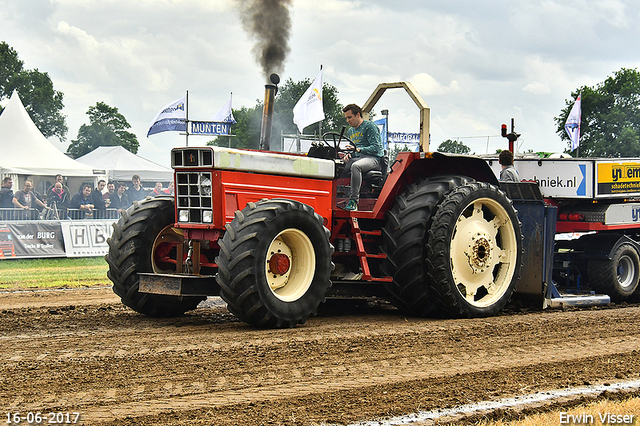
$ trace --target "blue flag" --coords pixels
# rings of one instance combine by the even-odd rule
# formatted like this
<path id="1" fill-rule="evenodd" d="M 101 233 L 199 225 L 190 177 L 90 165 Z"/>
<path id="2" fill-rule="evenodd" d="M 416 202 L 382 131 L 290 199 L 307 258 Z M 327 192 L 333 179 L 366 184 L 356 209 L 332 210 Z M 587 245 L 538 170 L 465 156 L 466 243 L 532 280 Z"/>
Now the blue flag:
<path id="1" fill-rule="evenodd" d="M 387 117 L 377 120 L 373 121 L 378 127 L 380 131 L 383 145 L 383 149 L 388 149 L 387 126 L 388 125 L 387 121 Z"/>
<path id="2" fill-rule="evenodd" d="M 183 97 L 167 105 L 159 112 L 156 115 L 152 121 L 148 132 L 147 137 L 153 134 L 169 131 L 181 131 L 186 132 L 186 97 Z"/>
<path id="3" fill-rule="evenodd" d="M 566 121 L 565 125 L 565 129 L 571 141 L 571 150 L 575 150 L 579 147 L 581 127 L 581 92 L 577 98 L 574 104 Z"/>

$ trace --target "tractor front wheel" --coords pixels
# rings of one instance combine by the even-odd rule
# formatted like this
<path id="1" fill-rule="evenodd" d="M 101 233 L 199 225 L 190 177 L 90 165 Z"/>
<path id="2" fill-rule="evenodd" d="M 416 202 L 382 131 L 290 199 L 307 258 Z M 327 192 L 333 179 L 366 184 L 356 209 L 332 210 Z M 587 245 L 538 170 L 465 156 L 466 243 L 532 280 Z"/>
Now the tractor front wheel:
<path id="1" fill-rule="evenodd" d="M 322 219 L 310 206 L 296 201 L 283 199 L 272 199 L 248 204 L 242 211 L 237 211 L 233 220 L 226 228 L 224 236 L 220 241 L 220 251 L 217 259 L 218 269 L 217 279 L 222 289 L 221 296 L 228 304 L 229 310 L 240 319 L 256 327 L 271 328 L 285 328 L 304 323 L 308 317 L 315 314 L 319 305 L 325 300 L 325 294 L 331 283 L 329 279 L 333 266 L 331 259 L 333 248 L 329 242 L 329 232 Z"/>
<path id="2" fill-rule="evenodd" d="M 174 228 L 174 202 L 172 196 L 160 196 L 136 202 L 130 208 L 123 212 L 118 222 L 113 225 L 113 234 L 108 240 L 109 250 L 105 258 L 109 266 L 107 276 L 113 283 L 113 289 L 125 305 L 142 314 L 157 317 L 177 316 L 195 308 L 205 297 L 182 297 L 140 293 L 138 273 L 170 273 L 175 272 L 178 260 L 176 246 L 184 242 L 181 231 Z"/>

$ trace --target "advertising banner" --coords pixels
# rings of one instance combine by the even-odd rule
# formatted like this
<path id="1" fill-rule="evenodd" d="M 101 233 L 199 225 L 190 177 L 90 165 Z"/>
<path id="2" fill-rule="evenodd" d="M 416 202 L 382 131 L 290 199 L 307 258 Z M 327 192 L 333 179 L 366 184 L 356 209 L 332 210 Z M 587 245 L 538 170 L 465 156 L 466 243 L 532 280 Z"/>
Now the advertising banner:
<path id="1" fill-rule="evenodd" d="M 115 220 L 89 220 L 67 221 L 22 221 L 0 222 L 0 259 L 21 258 L 70 257 L 89 257 L 104 256 L 108 251 L 107 239 L 111 236 Z"/>
<path id="2" fill-rule="evenodd" d="M 389 142 L 396 143 L 419 143 L 420 139 L 420 133 L 410 133 L 392 132 L 388 132 Z"/>
<path id="3" fill-rule="evenodd" d="M 195 121 L 191 121 L 191 134 L 197 135 L 201 135 L 220 136 L 230 135 L 230 127 L 231 123 L 227 122 L 215 122 Z"/>
<path id="4" fill-rule="evenodd" d="M 65 257 L 65 251 L 62 239 L 61 228 L 59 222 L 30 221 L 22 223 L 18 222 L 0 224 L 0 250 L 3 258 L 15 257 L 20 258 Z"/>
<path id="5" fill-rule="evenodd" d="M 602 196 L 610 195 L 636 197 L 640 194 L 640 162 L 634 161 L 626 161 L 599 161 L 597 164 L 597 195 Z"/>
<path id="6" fill-rule="evenodd" d="M 61 224 L 65 248 L 67 257 L 79 257 L 102 256 L 108 253 L 108 248 L 107 240 L 111 235 L 113 230 L 111 221 L 62 221 Z"/>
<path id="7" fill-rule="evenodd" d="M 594 171 L 593 160 L 559 159 L 518 159 L 514 159 L 514 165 L 522 181 L 534 181 L 538 183 L 543 196 L 553 198 L 585 198 L 590 199 L 594 197 Z M 498 160 L 494 158 L 488 162 L 498 178 L 501 168 Z"/>

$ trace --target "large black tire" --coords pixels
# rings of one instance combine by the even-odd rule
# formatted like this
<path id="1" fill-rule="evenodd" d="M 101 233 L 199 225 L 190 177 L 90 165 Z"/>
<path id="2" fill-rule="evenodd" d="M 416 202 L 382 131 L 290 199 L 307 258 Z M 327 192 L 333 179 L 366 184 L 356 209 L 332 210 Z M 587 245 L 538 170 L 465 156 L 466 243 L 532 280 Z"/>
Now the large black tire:
<path id="1" fill-rule="evenodd" d="M 522 256 L 522 238 L 519 220 L 511 201 L 496 186 L 480 182 L 473 182 L 458 187 L 446 195 L 433 218 L 428 237 L 427 265 L 437 303 L 451 316 L 468 318 L 497 315 L 510 299 L 515 289 L 521 268 Z"/>
<path id="2" fill-rule="evenodd" d="M 638 290 L 638 286 L 640 274 L 640 259 L 637 251 L 630 243 L 622 243 L 615 249 L 611 260 L 590 260 L 588 264 L 587 271 L 588 281 L 591 288 L 596 291 L 609 295 L 612 302 L 620 302 L 625 300 L 634 294 Z"/>
<path id="3" fill-rule="evenodd" d="M 446 194 L 458 186 L 470 181 L 470 178 L 459 176 L 441 176 L 434 178 L 421 180 L 407 186 L 403 192 L 397 196 L 393 208 L 388 211 L 385 225 L 382 231 L 383 241 L 382 251 L 388 256 L 381 267 L 384 274 L 393 277 L 393 281 L 385 284 L 392 303 L 399 309 L 411 315 L 424 317 L 432 314 L 435 306 L 434 299 L 430 289 L 431 283 L 427 275 L 426 263 L 427 251 L 427 232 L 431 224 L 431 219 L 438 204 Z"/>
<path id="4" fill-rule="evenodd" d="M 107 276 L 113 283 L 113 289 L 125 305 L 142 314 L 157 317 L 168 317 L 181 315 L 187 311 L 194 309 L 205 297 L 185 297 L 140 293 L 138 273 L 145 273 L 154 272 L 154 263 L 152 259 L 154 243 L 160 234 L 172 235 L 169 231 L 174 221 L 174 202 L 172 196 L 161 196 L 152 198 L 149 197 L 141 201 L 135 201 L 131 207 L 123 212 L 118 222 L 113 225 L 113 235 L 108 239 L 109 251 L 105 258 L 109 266 Z M 155 272 L 171 272 L 157 269 L 160 265 L 156 265 Z"/>
<path id="5" fill-rule="evenodd" d="M 318 306 L 325 301 L 326 290 L 331 286 L 330 275 L 334 265 L 331 260 L 333 247 L 329 242 L 330 233 L 323 224 L 324 220 L 308 205 L 295 201 L 283 199 L 272 199 L 248 204 L 244 209 L 235 213 L 235 218 L 227 225 L 225 234 L 219 243 L 220 247 L 219 255 L 216 259 L 218 266 L 217 280 L 222 290 L 221 297 L 227 302 L 229 310 L 241 320 L 256 327 L 269 328 L 288 328 L 305 322 L 309 316 L 316 314 Z"/>

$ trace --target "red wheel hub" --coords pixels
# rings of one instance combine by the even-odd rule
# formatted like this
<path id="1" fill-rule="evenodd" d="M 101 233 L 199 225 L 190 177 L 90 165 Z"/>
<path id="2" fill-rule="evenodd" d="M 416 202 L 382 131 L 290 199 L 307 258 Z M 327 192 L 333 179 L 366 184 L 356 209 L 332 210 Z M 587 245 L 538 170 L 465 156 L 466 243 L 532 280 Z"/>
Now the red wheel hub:
<path id="1" fill-rule="evenodd" d="M 289 271 L 290 267 L 290 260 L 288 256 L 284 254 L 280 253 L 276 253 L 270 258 L 269 263 L 269 267 L 271 272 L 275 274 L 284 275 Z"/>

